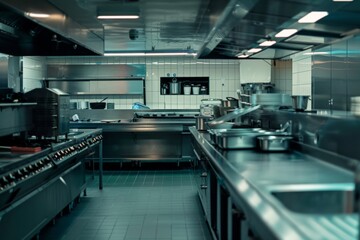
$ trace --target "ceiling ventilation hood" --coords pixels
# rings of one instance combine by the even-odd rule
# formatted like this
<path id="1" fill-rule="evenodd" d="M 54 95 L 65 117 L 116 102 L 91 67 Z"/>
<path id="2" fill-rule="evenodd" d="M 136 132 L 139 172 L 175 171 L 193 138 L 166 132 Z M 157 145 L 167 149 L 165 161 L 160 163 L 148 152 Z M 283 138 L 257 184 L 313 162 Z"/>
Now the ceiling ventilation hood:
<path id="1" fill-rule="evenodd" d="M 23 12 L 19 9 L 16 9 L 1 2 L 8 2 L 0 0 L 0 52 L 11 55 L 20 56 L 27 56 L 31 55 L 42 56 L 50 56 L 54 55 L 58 56 L 65 55 L 95 55 L 99 53 L 80 42 L 76 41 L 73 37 L 71 33 L 62 34 L 57 27 L 53 31 L 49 25 L 43 26 L 42 21 L 53 21 L 54 16 L 46 14 Z M 17 5 L 23 4 L 27 2 L 21 2 Z"/>
<path id="2" fill-rule="evenodd" d="M 328 44 L 352 34 L 357 34 L 360 27 L 360 1 L 342 2 L 327 0 L 191 0 L 174 1 L 154 0 L 45 0 L 31 1 L 31 7 L 28 1 L 14 0 L 0 0 L 3 5 L 0 19 L 0 23 L 5 24 L 9 29 L 1 31 L 0 43 L 7 39 L 4 49 L 19 49 L 18 54 L 59 55 L 100 55 L 111 52 L 122 53 L 160 51 L 158 52 L 175 51 L 181 52 L 190 50 L 197 53 L 196 58 L 236 59 L 239 57 L 276 59 L 285 58 L 297 52 Z M 127 19 L 106 20 L 97 18 L 101 9 L 136 9 L 137 19 Z M 285 29 L 293 29 L 297 31 L 290 36 L 284 37 L 276 37 L 278 33 Z M 306 15 L 314 11 L 323 14 L 316 20 L 301 19 Z M 34 13 L 59 17 L 51 19 L 28 14 L 30 10 Z M 264 41 L 276 41 L 273 45 L 260 46 Z M 254 48 L 261 48 L 260 52 L 247 52 Z M 135 37 L 131 37 L 130 31 L 138 33 Z"/>
<path id="3" fill-rule="evenodd" d="M 285 58 L 297 52 L 321 45 L 325 45 L 354 33 L 354 29 L 360 28 L 358 20 L 360 16 L 360 1 L 348 2 L 335 2 L 328 0 L 319 0 L 315 1 L 311 0 L 292 1 L 276 0 L 269 1 L 265 0 L 253 1 L 253 5 L 251 8 L 243 7 L 243 15 L 239 20 L 232 22 L 232 26 L 227 24 L 227 29 L 231 28 L 227 35 L 217 39 L 218 43 L 209 54 L 200 56 L 204 58 L 236 58 L 236 57 L 276 59 Z M 290 36 L 279 38 L 275 36 L 283 29 L 294 29 L 294 31 Z M 317 20 L 302 18 L 312 11 L 321 15 Z M 260 46 L 261 43 L 266 41 L 277 41 L 270 46 Z M 251 48 L 263 48 L 258 52 L 248 52 Z M 234 14 L 229 14 L 227 18 L 234 18 Z M 234 9 L 239 6 L 235 4 Z"/>

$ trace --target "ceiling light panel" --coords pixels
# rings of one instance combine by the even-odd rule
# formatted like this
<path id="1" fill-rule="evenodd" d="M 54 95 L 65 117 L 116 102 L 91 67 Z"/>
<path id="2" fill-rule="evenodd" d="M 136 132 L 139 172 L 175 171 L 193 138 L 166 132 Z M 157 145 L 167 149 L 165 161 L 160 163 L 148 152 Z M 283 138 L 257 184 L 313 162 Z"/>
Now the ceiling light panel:
<path id="1" fill-rule="evenodd" d="M 100 19 L 109 20 L 115 20 L 119 19 L 120 20 L 124 20 L 128 19 L 129 20 L 133 19 L 137 19 L 140 17 L 137 15 L 100 15 L 96 18 Z"/>
<path id="2" fill-rule="evenodd" d="M 275 44 L 276 42 L 277 41 L 272 41 L 268 40 L 270 41 L 265 41 L 259 44 L 259 46 L 271 46 Z"/>
<path id="3" fill-rule="evenodd" d="M 236 56 L 239 58 L 246 58 L 250 56 L 246 54 L 242 54 L 240 55 Z"/>
<path id="4" fill-rule="evenodd" d="M 250 53 L 256 53 L 261 51 L 263 49 L 261 48 L 253 48 L 248 51 Z"/>
<path id="5" fill-rule="evenodd" d="M 39 13 L 35 13 L 29 12 L 31 13 L 28 13 L 26 14 L 30 17 L 37 18 L 49 18 L 50 16 L 49 14 Z"/>
<path id="6" fill-rule="evenodd" d="M 276 34 L 275 37 L 279 38 L 283 38 L 288 37 L 294 34 L 299 30 L 295 29 L 283 29 L 283 30 Z"/>
<path id="7" fill-rule="evenodd" d="M 309 13 L 305 15 L 305 16 L 298 20 L 299 23 L 314 23 L 323 18 L 327 16 L 328 14 L 328 12 L 324 11 L 313 11 Z"/>

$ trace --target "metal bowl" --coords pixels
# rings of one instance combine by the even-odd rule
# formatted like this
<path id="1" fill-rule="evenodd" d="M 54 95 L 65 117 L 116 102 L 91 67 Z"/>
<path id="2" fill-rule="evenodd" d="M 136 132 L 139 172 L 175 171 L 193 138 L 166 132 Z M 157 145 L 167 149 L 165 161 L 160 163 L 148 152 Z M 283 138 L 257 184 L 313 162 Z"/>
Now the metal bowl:
<path id="1" fill-rule="evenodd" d="M 287 151 L 289 150 L 290 140 L 294 138 L 290 136 L 283 136 L 279 135 L 273 136 L 275 135 L 270 135 L 268 136 L 261 136 L 257 137 L 260 150 L 269 152 L 272 151 Z"/>

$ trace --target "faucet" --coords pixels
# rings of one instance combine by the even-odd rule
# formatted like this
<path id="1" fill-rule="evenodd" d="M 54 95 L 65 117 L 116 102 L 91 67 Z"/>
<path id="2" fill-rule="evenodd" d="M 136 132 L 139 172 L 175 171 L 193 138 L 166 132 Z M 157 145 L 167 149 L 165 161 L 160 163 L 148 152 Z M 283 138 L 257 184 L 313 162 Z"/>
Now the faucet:
<path id="1" fill-rule="evenodd" d="M 291 120 L 287 121 L 284 125 L 280 124 L 280 127 L 281 129 L 275 131 L 278 132 L 285 132 L 291 134 L 292 134 L 292 121 Z"/>

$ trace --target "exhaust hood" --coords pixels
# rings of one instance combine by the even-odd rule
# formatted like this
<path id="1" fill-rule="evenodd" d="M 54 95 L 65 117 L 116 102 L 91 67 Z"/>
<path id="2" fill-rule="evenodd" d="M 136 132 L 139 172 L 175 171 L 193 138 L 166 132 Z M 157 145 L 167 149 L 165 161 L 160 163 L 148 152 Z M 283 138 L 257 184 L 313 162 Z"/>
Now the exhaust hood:
<path id="1" fill-rule="evenodd" d="M 102 55 L 109 52 L 122 53 L 175 52 L 186 52 L 190 50 L 195 53 L 197 58 L 235 59 L 239 57 L 276 59 L 285 58 L 297 52 L 325 45 L 356 33 L 360 26 L 358 19 L 360 18 L 360 1 L 344 2 L 325 0 L 192 0 L 173 1 L 155 0 L 149 1 L 137 0 L 40 0 L 31 2 L 18 0 L 0 0 L 0 14 L 0 33 L 0 50 L 8 52 L 10 48 L 14 54 L 32 55 Z M 102 9 L 136 9 L 137 19 L 123 19 L 101 20 L 97 18 Z M 276 34 L 285 29 L 294 29 L 293 35 L 280 37 Z M 314 19 L 303 19 L 315 13 L 321 13 Z M 257 52 L 247 52 L 254 48 L 262 48 Z M 271 42 L 271 45 L 259 46 L 264 42 Z M 134 11 L 127 11 L 128 15 Z M 136 33 L 133 37 L 132 32 Z"/>

